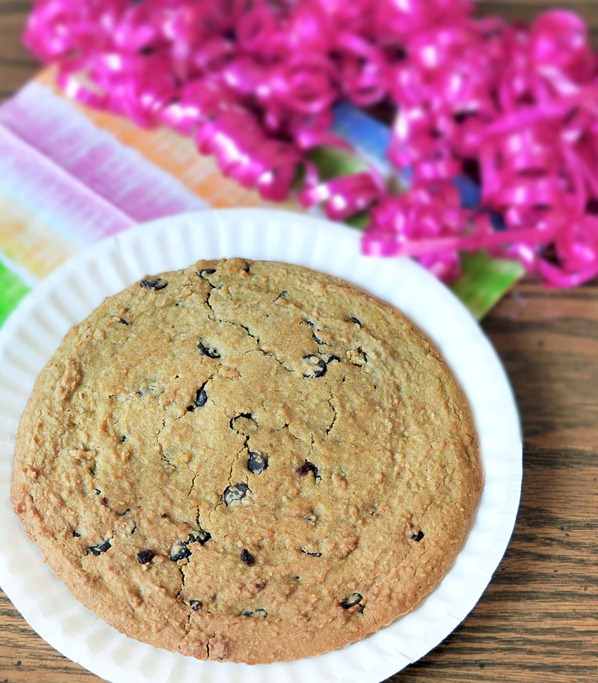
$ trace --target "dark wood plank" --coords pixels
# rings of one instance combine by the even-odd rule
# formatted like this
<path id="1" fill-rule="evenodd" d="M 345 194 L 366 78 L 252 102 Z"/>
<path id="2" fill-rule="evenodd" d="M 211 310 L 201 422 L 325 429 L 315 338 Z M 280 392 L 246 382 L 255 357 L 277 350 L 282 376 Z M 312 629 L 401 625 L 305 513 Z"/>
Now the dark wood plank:
<path id="1" fill-rule="evenodd" d="M 34 681 L 41 683 L 92 683 L 102 680 L 60 654 L 33 632 L 4 594 L 0 590 L 0 683 L 30 683 Z"/>
<path id="2" fill-rule="evenodd" d="M 557 449 L 563 446 L 595 452 L 597 443 L 598 407 L 598 289 L 595 285 L 564 292 L 557 292 L 528 284 L 519 287 L 504 299 L 485 323 L 484 327 L 498 347 L 514 387 L 522 415 L 526 440 L 529 445 Z"/>
<path id="3" fill-rule="evenodd" d="M 22 45 L 21 36 L 30 6 L 30 2 L 24 2 L 0 0 L 0 101 L 6 99 L 28 80 L 33 77 L 40 67 L 39 63 Z"/>

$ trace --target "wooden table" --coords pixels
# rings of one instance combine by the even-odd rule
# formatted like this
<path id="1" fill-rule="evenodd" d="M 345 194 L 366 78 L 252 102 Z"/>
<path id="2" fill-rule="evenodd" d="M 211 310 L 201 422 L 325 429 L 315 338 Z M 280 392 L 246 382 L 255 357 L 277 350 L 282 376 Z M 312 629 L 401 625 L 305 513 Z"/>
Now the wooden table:
<path id="1" fill-rule="evenodd" d="M 518 399 L 525 435 L 523 501 L 512 541 L 486 593 L 465 622 L 432 653 L 391 680 L 395 681 L 459 683 L 474 681 L 493 683 L 595 683 L 598 679 L 598 282 L 573 291 L 552 292 L 530 283 L 519 285 L 486 319 L 482 326 L 493 342 L 508 371 Z M 46 683 L 88 682 L 100 680 L 58 654 L 31 630 L 0 590 L 0 683 Z M 5 98 L 35 73 L 36 64 L 19 45 L 19 37 L 30 3 L 24 0 L 0 0 L 0 98 Z M 513 18 L 529 18 L 552 3 L 527 0 L 480 3 L 483 13 L 499 12 Z M 598 0 L 562 3 L 581 12 L 592 24 L 598 38 Z"/>

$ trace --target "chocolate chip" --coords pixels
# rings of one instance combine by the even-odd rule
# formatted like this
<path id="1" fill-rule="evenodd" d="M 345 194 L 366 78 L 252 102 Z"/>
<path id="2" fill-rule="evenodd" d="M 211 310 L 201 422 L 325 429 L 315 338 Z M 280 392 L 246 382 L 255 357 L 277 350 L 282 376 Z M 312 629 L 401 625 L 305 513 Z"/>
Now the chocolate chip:
<path id="1" fill-rule="evenodd" d="M 303 377 L 310 378 L 317 378 L 321 377 L 325 375 L 327 371 L 327 366 L 325 361 L 314 354 L 303 357 L 313 368 L 311 371 L 303 374 Z"/>
<path id="2" fill-rule="evenodd" d="M 255 474 L 260 474 L 266 469 L 268 465 L 268 461 L 261 453 L 257 452 L 250 451 L 247 466 L 250 471 Z"/>
<path id="3" fill-rule="evenodd" d="M 336 361 L 340 362 L 340 358 L 338 356 L 334 355 L 329 355 L 324 359 L 327 364 L 329 364 L 335 361 Z"/>
<path id="4" fill-rule="evenodd" d="M 349 609 L 359 604 L 362 608 L 364 607 L 360 605 L 362 599 L 362 595 L 354 591 L 350 596 L 340 603 L 340 606 L 344 609 Z"/>
<path id="5" fill-rule="evenodd" d="M 286 298 L 288 294 L 288 292 L 287 290 L 283 290 L 279 295 L 280 298 Z"/>
<path id="6" fill-rule="evenodd" d="M 172 561 L 177 561 L 185 559 L 191 556 L 192 552 L 187 546 L 191 543 L 198 543 L 203 546 L 206 543 L 212 538 L 211 534 L 203 529 L 199 528 L 198 530 L 190 533 L 186 541 L 179 541 L 172 549 L 169 556 Z M 164 519 L 169 516 L 165 513 L 161 515 Z"/>
<path id="7" fill-rule="evenodd" d="M 192 412 L 198 407 L 203 407 L 207 402 L 208 398 L 207 393 L 204 388 L 207 381 L 201 388 L 196 391 L 195 399 L 193 404 L 187 407 L 188 412 Z"/>
<path id="8" fill-rule="evenodd" d="M 224 503 L 228 506 L 235 502 L 241 501 L 247 494 L 250 490 L 248 485 L 242 482 L 232 486 L 230 486 L 225 489 L 223 496 Z"/>
<path id="9" fill-rule="evenodd" d="M 111 543 L 108 541 L 103 541 L 105 542 L 87 548 L 87 554 L 93 554 L 94 556 L 98 556 L 108 551 L 111 547 Z"/>
<path id="10" fill-rule="evenodd" d="M 192 609 L 192 610 L 197 611 L 202 608 L 202 602 L 196 599 L 191 599 L 190 601 L 189 599 L 189 604 Z"/>
<path id="11" fill-rule="evenodd" d="M 235 416 L 231 419 L 230 424 L 231 428 L 233 428 L 233 423 L 237 420 L 241 418 L 244 418 L 249 420 L 253 420 L 253 415 L 250 413 L 240 413 Z"/>
<path id="12" fill-rule="evenodd" d="M 350 321 L 360 326 L 362 325 L 361 321 L 357 318 L 353 316 L 351 318 L 350 316 Z"/>
<path id="13" fill-rule="evenodd" d="M 194 403 L 198 407 L 203 407 L 206 403 L 208 399 L 207 393 L 203 387 L 201 389 L 197 391 Z"/>
<path id="14" fill-rule="evenodd" d="M 243 549 L 240 555 L 240 559 L 241 561 L 249 566 L 253 566 L 255 563 L 255 558 L 247 549 Z"/>
<path id="15" fill-rule="evenodd" d="M 325 345 L 326 343 L 317 336 L 316 331 L 319 331 L 317 325 L 314 321 L 310 319 L 306 319 L 307 324 L 311 326 L 313 328 L 312 337 L 315 342 L 319 345 Z"/>
<path id="16" fill-rule="evenodd" d="M 417 534 L 411 534 L 410 538 L 416 542 L 420 542 L 424 537 L 424 533 L 422 530 L 418 530 Z"/>
<path id="17" fill-rule="evenodd" d="M 160 515 L 162 519 L 167 519 L 169 517 L 168 513 L 163 513 Z"/>
<path id="18" fill-rule="evenodd" d="M 198 348 L 203 356 L 213 359 L 217 359 L 221 357 L 220 353 L 214 348 L 209 347 L 205 346 L 201 341 L 198 344 Z"/>
<path id="19" fill-rule="evenodd" d="M 246 261 L 244 261 L 244 263 L 243 268 L 244 272 L 249 273 L 250 271 L 250 264 Z"/>
<path id="20" fill-rule="evenodd" d="M 209 268 L 205 268 L 197 271 L 196 270 L 197 275 L 205 279 L 207 275 L 211 275 L 215 273 L 216 269 Z"/>
<path id="21" fill-rule="evenodd" d="M 145 278 L 140 281 L 140 287 L 148 289 L 153 289 L 157 291 L 165 288 L 169 283 L 160 278 Z"/>
<path id="22" fill-rule="evenodd" d="M 137 559 L 140 564 L 147 564 L 155 557 L 155 553 L 149 549 L 145 549 L 137 553 Z"/>
<path id="23" fill-rule="evenodd" d="M 308 550 L 304 547 L 301 547 L 300 550 L 302 553 L 313 557 L 321 557 L 323 553 L 319 552 L 313 552 Z"/>
<path id="24" fill-rule="evenodd" d="M 251 413 L 240 413 L 231 419 L 229 423 L 230 428 L 240 434 L 247 436 L 247 431 L 251 430 L 252 432 L 257 426 L 257 422 Z"/>
<path id="25" fill-rule="evenodd" d="M 178 561 L 186 559 L 190 557 L 192 553 L 190 549 L 186 545 L 184 542 L 180 542 L 170 551 L 169 559 L 173 561 Z"/>
<path id="26" fill-rule="evenodd" d="M 120 443 L 124 443 L 127 439 L 128 437 L 126 435 L 122 434 L 119 439 Z"/>
<path id="27" fill-rule="evenodd" d="M 74 536 L 72 537 L 81 537 L 82 534 L 79 532 L 80 531 L 74 530 L 72 535 Z"/>
<path id="28" fill-rule="evenodd" d="M 118 322 L 121 324 L 126 325 L 126 326 L 130 325 L 130 322 L 123 318 L 119 318 Z"/>
<path id="29" fill-rule="evenodd" d="M 350 363 L 356 366 L 361 367 L 367 363 L 368 357 L 365 351 L 360 347 L 350 351 L 348 355 L 348 359 Z"/>
<path id="30" fill-rule="evenodd" d="M 302 476 L 306 476 L 309 472 L 313 473 L 315 479 L 321 479 L 318 469 L 314 464 L 306 460 L 305 459 L 304 463 L 297 468 L 296 472 Z"/>
<path id="31" fill-rule="evenodd" d="M 247 609 L 242 612 L 242 615 L 248 617 L 255 616 L 263 618 L 267 618 L 268 614 L 266 610 L 262 608 L 259 608 L 253 611 L 248 609 Z"/>
<path id="32" fill-rule="evenodd" d="M 210 533 L 200 528 L 198 531 L 192 532 L 189 536 L 187 543 L 198 543 L 203 545 L 209 541 L 212 537 Z"/>
<path id="33" fill-rule="evenodd" d="M 96 495 L 100 495 L 102 493 L 100 489 L 98 488 L 93 489 L 95 490 Z"/>

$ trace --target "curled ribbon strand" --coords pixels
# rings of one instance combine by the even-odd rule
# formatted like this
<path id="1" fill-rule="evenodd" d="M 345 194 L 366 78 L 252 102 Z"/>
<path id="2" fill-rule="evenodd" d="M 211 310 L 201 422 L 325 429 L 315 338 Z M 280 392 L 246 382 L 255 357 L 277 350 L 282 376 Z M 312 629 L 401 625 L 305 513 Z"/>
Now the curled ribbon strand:
<path id="1" fill-rule="evenodd" d="M 573 287 L 598 276 L 598 59 L 590 46 L 586 24 L 570 11 L 551 11 L 539 16 L 531 26 L 511 25 L 498 18 L 474 18 L 471 0 L 238 0 L 144 0 L 37 0 L 26 29 L 25 42 L 44 61 L 58 63 L 59 84 L 69 95 L 90 106 L 125 115 L 144 127 L 167 125 L 194 139 L 200 152 L 214 155 L 223 172 L 272 200 L 285 199 L 302 179 L 298 197 L 305 206 L 321 205 L 330 217 L 339 221 L 368 210 L 371 221 L 362 236 L 365 254 L 413 256 L 447 283 L 460 277 L 460 252 L 485 249 L 494 255 L 518 258 L 531 273 L 553 287 Z M 388 158 L 400 171 L 409 170 L 413 186 L 402 195 L 392 194 L 374 168 L 333 179 L 322 179 L 308 154 L 319 146 L 347 147 L 347 143 L 331 133 L 332 107 L 343 99 L 363 108 L 381 104 L 396 107 Z M 463 177 L 480 185 L 480 205 L 463 203 L 458 187 Z"/>

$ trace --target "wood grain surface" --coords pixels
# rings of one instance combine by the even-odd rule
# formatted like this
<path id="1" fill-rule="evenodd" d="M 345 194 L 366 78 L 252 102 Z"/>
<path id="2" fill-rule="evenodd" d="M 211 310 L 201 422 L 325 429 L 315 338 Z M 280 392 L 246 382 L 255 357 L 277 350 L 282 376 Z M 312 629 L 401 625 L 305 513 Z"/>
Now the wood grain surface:
<path id="1" fill-rule="evenodd" d="M 433 652 L 390 680 L 399 683 L 462 683 L 468 681 L 491 683 L 594 683 L 598 680 L 598 282 L 573 291 L 553 292 L 528 282 L 519 286 L 501 302 L 482 324 L 506 366 L 516 394 L 524 427 L 524 478 L 521 508 L 511 544 L 487 591 L 466 621 Z M 100 680 L 55 651 L 36 635 L 0 591 L 0 683 L 89 683 Z M 0 0 L 0 100 L 7 97 L 36 72 L 37 65 L 20 45 L 19 36 L 31 4 L 23 0 Z M 514 19 L 531 19 L 538 11 L 556 5 L 538 0 L 504 0 L 500 2 L 479 2 L 481 14 L 499 13 Z M 559 3 L 580 12 L 592 26 L 594 41 L 598 46 L 598 0 Z"/>

